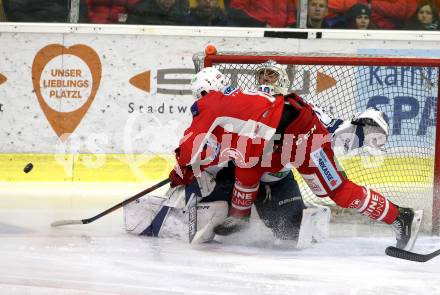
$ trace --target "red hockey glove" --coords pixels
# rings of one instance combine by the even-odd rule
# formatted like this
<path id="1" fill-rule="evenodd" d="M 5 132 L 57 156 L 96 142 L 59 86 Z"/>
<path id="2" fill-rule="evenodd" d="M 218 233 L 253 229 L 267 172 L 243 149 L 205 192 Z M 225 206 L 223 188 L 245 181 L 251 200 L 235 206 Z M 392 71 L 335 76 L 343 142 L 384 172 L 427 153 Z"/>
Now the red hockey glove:
<path id="1" fill-rule="evenodd" d="M 173 188 L 180 185 L 187 185 L 191 183 L 194 179 L 195 178 L 191 166 L 180 166 L 177 164 L 175 168 L 170 172 L 169 176 L 170 182 L 170 186 Z"/>

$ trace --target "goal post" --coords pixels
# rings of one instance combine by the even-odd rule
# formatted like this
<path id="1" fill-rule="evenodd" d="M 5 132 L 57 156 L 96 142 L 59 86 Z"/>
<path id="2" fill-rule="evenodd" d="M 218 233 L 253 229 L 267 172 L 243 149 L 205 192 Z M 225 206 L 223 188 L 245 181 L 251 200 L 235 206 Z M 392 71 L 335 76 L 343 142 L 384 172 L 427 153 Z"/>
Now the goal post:
<path id="1" fill-rule="evenodd" d="M 390 135 L 384 151 L 365 147 L 354 150 L 346 154 L 337 154 L 338 158 L 349 178 L 357 183 L 376 189 L 398 205 L 411 207 L 424 210 L 426 217 L 423 228 L 435 235 L 440 235 L 440 132 L 436 132 L 440 124 L 437 118 L 437 111 L 440 107 L 440 82 L 439 77 L 440 59 L 430 58 L 396 57 L 356 55 L 301 54 L 273 52 L 217 52 L 213 50 L 210 54 L 198 53 L 194 55 L 193 60 L 197 71 L 204 67 L 212 66 L 217 68 L 226 76 L 229 84 L 248 90 L 254 90 L 256 85 L 255 70 L 259 64 L 272 60 L 287 65 L 287 71 L 290 82 L 289 91 L 295 92 L 307 100 L 321 107 L 333 117 L 347 120 L 369 107 L 375 107 L 383 111 L 390 126 Z M 299 176 L 295 175 L 300 185 L 305 202 L 333 205 L 331 200 L 314 196 Z"/>

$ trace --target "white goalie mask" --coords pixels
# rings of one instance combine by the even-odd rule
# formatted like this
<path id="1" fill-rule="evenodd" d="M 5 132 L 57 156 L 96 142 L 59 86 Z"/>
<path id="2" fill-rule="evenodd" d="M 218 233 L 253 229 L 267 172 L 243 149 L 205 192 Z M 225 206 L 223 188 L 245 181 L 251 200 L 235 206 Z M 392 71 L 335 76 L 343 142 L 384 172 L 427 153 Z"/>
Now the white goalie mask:
<path id="1" fill-rule="evenodd" d="M 256 80 L 257 90 L 261 91 L 274 95 L 279 94 L 284 95 L 288 94 L 289 86 L 289 80 L 286 68 L 286 65 L 279 64 L 273 60 L 268 61 L 259 65 L 256 70 Z"/>
<path id="2" fill-rule="evenodd" d="M 221 72 L 215 68 L 211 67 L 205 67 L 201 71 L 197 73 L 191 81 L 191 86 L 190 86 L 192 93 L 193 97 L 197 100 L 201 98 L 205 95 L 211 91 L 219 91 L 226 86 L 225 80 L 225 76 Z"/>

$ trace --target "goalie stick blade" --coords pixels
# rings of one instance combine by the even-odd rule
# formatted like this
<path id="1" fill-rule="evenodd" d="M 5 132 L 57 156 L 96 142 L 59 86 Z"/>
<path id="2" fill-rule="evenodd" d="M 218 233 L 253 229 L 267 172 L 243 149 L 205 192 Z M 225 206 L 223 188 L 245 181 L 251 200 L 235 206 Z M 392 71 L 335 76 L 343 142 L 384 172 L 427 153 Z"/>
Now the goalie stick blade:
<path id="1" fill-rule="evenodd" d="M 83 221 L 81 220 L 60 220 L 51 223 L 51 227 L 57 227 L 67 225 L 79 224 L 83 224 Z"/>
<path id="2" fill-rule="evenodd" d="M 420 254 L 408 251 L 403 250 L 392 246 L 390 246 L 386 248 L 385 253 L 389 256 L 406 260 L 417 262 L 426 262 L 439 255 L 440 255 L 440 249 L 431 253 L 427 254 Z"/>

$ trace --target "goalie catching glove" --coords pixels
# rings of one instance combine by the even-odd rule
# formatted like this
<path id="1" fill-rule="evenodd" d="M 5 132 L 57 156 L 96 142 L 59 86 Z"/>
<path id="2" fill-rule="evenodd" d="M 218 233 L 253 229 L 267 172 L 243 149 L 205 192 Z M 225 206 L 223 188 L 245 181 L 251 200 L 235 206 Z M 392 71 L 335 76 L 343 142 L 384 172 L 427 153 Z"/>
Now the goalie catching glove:
<path id="1" fill-rule="evenodd" d="M 333 134 L 334 139 L 333 141 L 336 148 L 343 144 L 344 153 L 363 146 L 371 147 L 382 150 L 388 139 L 389 131 L 389 124 L 385 121 L 383 112 L 380 111 L 374 108 L 369 108 L 365 111 L 358 114 L 351 121 L 346 121 L 341 124 Z"/>
<path id="2" fill-rule="evenodd" d="M 351 123 L 354 125 L 358 125 L 364 127 L 364 134 L 367 135 L 377 133 L 385 135 L 385 140 L 383 143 L 379 143 L 382 147 L 386 142 L 387 138 L 389 134 L 389 127 L 388 123 L 384 120 L 384 113 L 374 108 L 368 108 L 367 110 L 361 113 L 354 117 Z"/>

